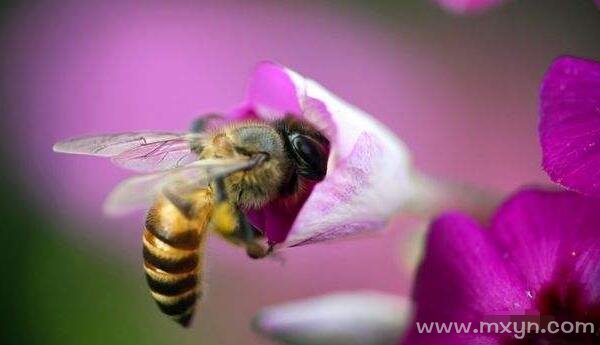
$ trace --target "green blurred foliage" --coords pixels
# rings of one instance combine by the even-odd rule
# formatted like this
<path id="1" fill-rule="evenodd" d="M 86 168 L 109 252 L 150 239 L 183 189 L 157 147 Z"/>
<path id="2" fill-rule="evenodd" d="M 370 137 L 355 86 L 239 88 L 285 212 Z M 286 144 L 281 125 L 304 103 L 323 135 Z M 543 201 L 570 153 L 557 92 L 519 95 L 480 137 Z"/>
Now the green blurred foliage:
<path id="1" fill-rule="evenodd" d="M 0 182 L 0 191 L 4 197 L 1 202 L 2 214 L 0 225 L 3 236 L 1 275 L 4 279 L 0 287 L 0 306 L 2 321 L 2 344 L 146 344 L 169 343 L 165 335 L 159 331 L 145 315 L 153 315 L 158 312 L 146 294 L 140 294 L 139 284 L 131 279 L 131 274 L 119 260 L 90 254 L 87 246 L 83 246 L 66 239 L 53 227 L 52 222 L 34 207 L 23 190 L 15 190 L 15 186 L 8 177 Z"/>
<path id="2" fill-rule="evenodd" d="M 44 213 L 38 206 L 13 166 L 7 143 L 0 144 L 0 165 L 3 169 L 0 180 L 0 232 L 2 240 L 0 274 L 2 281 L 0 285 L 0 344 L 151 344 L 170 343 L 166 332 L 161 332 L 152 322 L 157 311 L 147 294 L 140 294 L 139 281 L 133 279 L 129 268 L 117 259 L 104 256 L 100 258 L 101 253 L 95 253 L 88 244 L 77 243 L 61 234 L 52 216 Z M 10 16 L 11 11 L 28 2 L 5 1 L 0 4 L 0 24 Z M 0 92 L 0 113 L 4 116 L 9 113 L 10 101 Z M 10 135 L 4 131 L 0 131 L 5 138 Z"/>

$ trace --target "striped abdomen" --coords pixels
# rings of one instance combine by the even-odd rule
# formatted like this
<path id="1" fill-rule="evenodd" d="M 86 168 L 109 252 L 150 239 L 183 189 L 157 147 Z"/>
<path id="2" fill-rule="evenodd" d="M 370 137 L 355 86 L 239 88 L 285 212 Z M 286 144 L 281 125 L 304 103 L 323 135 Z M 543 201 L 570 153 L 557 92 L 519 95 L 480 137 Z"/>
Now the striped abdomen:
<path id="1" fill-rule="evenodd" d="M 201 295 L 200 277 L 202 268 L 201 259 L 204 240 L 204 232 L 207 221 L 208 207 L 200 208 L 199 214 L 190 219 L 165 198 L 161 197 L 149 211 L 146 220 L 146 226 L 143 237 L 143 245 L 144 267 L 151 294 L 162 311 L 184 326 L 188 326 L 193 315 L 196 301 Z"/>

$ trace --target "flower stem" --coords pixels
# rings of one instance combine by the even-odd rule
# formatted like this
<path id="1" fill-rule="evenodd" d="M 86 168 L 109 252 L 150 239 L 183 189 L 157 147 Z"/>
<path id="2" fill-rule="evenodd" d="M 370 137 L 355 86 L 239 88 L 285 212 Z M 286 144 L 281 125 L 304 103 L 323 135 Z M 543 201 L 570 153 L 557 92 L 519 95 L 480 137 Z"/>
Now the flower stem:
<path id="1" fill-rule="evenodd" d="M 414 172 L 413 179 L 414 193 L 404 208 L 404 212 L 410 215 L 420 218 L 428 220 L 445 211 L 460 211 L 470 215 L 484 224 L 488 223 L 494 211 L 501 201 L 503 197 L 501 192 L 474 186 L 466 183 L 455 182 L 434 177 L 418 172 Z"/>

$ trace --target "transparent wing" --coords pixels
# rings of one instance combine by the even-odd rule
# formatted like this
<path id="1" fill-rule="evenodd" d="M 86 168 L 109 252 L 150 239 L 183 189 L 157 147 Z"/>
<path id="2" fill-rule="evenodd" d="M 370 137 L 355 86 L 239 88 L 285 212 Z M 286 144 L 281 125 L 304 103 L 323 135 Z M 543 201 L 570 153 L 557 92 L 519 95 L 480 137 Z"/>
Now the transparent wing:
<path id="1" fill-rule="evenodd" d="M 147 144 L 127 150 L 116 156 L 112 157 L 113 163 L 125 168 L 141 172 L 149 172 L 165 170 L 183 166 L 198 160 L 198 156 L 192 149 L 193 141 L 190 139 L 192 135 L 187 135 L 186 137 Z"/>
<path id="2" fill-rule="evenodd" d="M 260 162 L 253 158 L 241 158 L 239 159 L 214 159 L 197 161 L 182 167 L 167 171 L 133 177 L 122 182 L 109 194 L 104 205 L 104 211 L 110 215 L 118 215 L 149 206 L 158 194 L 166 189 L 171 193 L 178 194 L 190 192 L 205 187 L 216 178 L 228 175 L 237 171 L 249 169 Z"/>
<path id="3" fill-rule="evenodd" d="M 158 142 L 162 142 L 182 138 L 185 134 L 166 132 L 126 132 L 122 133 L 116 133 L 110 134 L 85 136 L 68 139 L 57 143 L 53 146 L 53 150 L 57 152 L 107 157 L 112 157 L 122 153 L 130 149 Z"/>
<path id="4" fill-rule="evenodd" d="M 53 149 L 57 152 L 105 157 L 110 157 L 115 164 L 128 169 L 144 172 L 151 172 L 181 167 L 199 159 L 191 147 L 202 138 L 201 134 L 193 133 L 147 132 L 129 132 L 92 136 L 87 136 L 70 139 L 55 144 Z"/>

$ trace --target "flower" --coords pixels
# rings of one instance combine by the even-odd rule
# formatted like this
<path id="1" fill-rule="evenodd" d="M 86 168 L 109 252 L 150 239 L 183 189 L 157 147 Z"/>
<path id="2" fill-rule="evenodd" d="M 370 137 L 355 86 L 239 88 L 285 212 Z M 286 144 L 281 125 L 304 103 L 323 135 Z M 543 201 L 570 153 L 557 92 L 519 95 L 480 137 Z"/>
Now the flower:
<path id="1" fill-rule="evenodd" d="M 269 62 L 258 64 L 251 78 L 246 101 L 230 114 L 230 119 L 237 120 L 252 118 L 271 120 L 290 114 L 300 117 L 313 124 L 329 138 L 331 143 L 330 158 L 326 178 L 312 189 L 306 199 L 291 205 L 282 206 L 280 201 L 276 200 L 259 210 L 250 213 L 251 220 L 264 231 L 271 243 L 284 243 L 287 247 L 317 242 L 382 228 L 386 222 L 412 195 L 410 160 L 408 150 L 392 133 L 367 114 L 336 97 L 316 82 L 305 78 L 288 68 Z"/>
<path id="2" fill-rule="evenodd" d="M 484 12 L 490 9 L 498 6 L 508 1 L 506 0 L 434 0 L 438 5 L 452 13 L 459 14 L 474 14 Z"/>
<path id="3" fill-rule="evenodd" d="M 546 73 L 540 92 L 540 114 L 539 133 L 543 154 L 543 166 L 552 180 L 570 189 L 589 195 L 600 196 L 600 62 L 574 57 L 564 56 L 556 59 L 551 65 Z"/>
<path id="4" fill-rule="evenodd" d="M 342 292 L 285 304 L 278 306 L 263 309 L 254 319 L 254 328 L 260 333 L 285 343 L 299 344 L 355 345 L 384 344 L 394 343 L 401 335 L 410 315 L 410 303 L 405 299 L 393 295 L 370 291 L 356 291 L 354 292 Z"/>
<path id="5" fill-rule="evenodd" d="M 500 207 L 489 229 L 485 229 L 471 218 L 457 213 L 444 214 L 431 225 L 424 260 L 419 270 L 414 287 L 415 322 L 471 322 L 478 326 L 480 321 L 525 319 L 544 320 L 593 322 L 600 325 L 600 201 L 571 192 L 553 192 L 532 189 L 519 192 Z M 404 344 L 519 344 L 512 334 L 420 334 L 414 326 Z M 591 343 L 596 339 L 594 334 L 532 334 L 521 340 L 525 344 L 576 344 Z"/>

